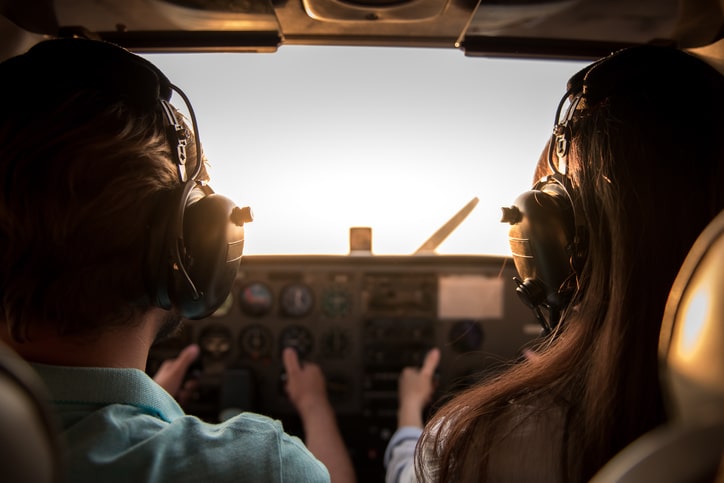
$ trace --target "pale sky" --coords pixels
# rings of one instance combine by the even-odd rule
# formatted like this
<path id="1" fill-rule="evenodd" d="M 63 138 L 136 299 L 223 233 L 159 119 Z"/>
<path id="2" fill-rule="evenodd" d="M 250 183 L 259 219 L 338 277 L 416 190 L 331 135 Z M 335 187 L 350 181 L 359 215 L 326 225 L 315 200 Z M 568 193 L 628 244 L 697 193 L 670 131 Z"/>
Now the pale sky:
<path id="1" fill-rule="evenodd" d="M 371 226 L 375 254 L 410 254 L 473 197 L 481 199 L 477 207 L 437 251 L 443 254 L 509 254 L 506 226 L 499 222 L 501 206 L 509 206 L 518 195 L 530 188 L 535 164 L 553 127 L 556 106 L 564 92 L 567 79 L 585 64 L 580 62 L 471 58 L 457 50 L 365 47 L 282 46 L 276 53 L 164 54 L 145 55 L 190 97 L 199 122 L 200 137 L 211 163 L 212 187 L 240 205 L 251 205 L 257 219 L 247 226 L 245 254 L 347 254 L 349 227 Z"/>

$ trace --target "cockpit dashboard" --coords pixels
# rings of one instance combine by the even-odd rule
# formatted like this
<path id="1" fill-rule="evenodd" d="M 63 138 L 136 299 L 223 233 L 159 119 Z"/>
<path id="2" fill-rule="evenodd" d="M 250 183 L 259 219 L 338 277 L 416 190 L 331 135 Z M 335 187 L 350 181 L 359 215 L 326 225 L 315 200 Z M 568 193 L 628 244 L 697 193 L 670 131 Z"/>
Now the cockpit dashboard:
<path id="1" fill-rule="evenodd" d="M 382 481 L 384 473 L 382 459 L 386 444 L 396 427 L 398 376 L 403 367 L 419 365 L 429 348 L 438 347 L 443 355 L 437 373 L 437 401 L 489 376 L 522 356 L 522 349 L 540 334 L 540 326 L 529 309 L 517 299 L 513 278 L 516 270 L 510 258 L 501 256 L 432 255 L 315 255 L 245 256 L 227 302 L 208 319 L 187 322 L 177 336 L 157 344 L 150 353 L 149 372 L 153 373 L 163 360 L 176 356 L 183 347 L 194 342 L 201 347 L 201 356 L 192 370 L 199 386 L 185 410 L 211 422 L 242 411 L 260 412 L 280 419 L 288 431 L 303 436 L 301 425 L 284 391 L 284 372 L 280 354 L 284 347 L 294 347 L 302 360 L 318 363 L 327 377 L 327 389 L 360 481 Z"/>

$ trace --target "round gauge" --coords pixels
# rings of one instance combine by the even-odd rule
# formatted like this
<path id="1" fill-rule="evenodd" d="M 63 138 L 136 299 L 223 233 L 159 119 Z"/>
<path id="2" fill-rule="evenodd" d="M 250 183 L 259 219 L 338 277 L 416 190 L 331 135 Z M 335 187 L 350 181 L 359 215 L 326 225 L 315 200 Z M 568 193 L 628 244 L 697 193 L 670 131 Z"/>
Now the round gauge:
<path id="1" fill-rule="evenodd" d="M 273 298 L 272 293 L 268 286 L 260 282 L 252 282 L 242 287 L 239 294 L 239 301 L 242 312 L 247 315 L 252 316 L 262 316 L 269 312 L 273 303 Z"/>
<path id="2" fill-rule="evenodd" d="M 349 350 L 349 338 L 347 332 L 339 328 L 333 328 L 324 334 L 321 339 L 320 345 L 322 354 L 327 358 L 342 359 Z"/>
<path id="3" fill-rule="evenodd" d="M 289 285 L 283 288 L 280 297 L 280 305 L 283 314 L 292 317 L 302 317 L 310 313 L 313 307 L 314 302 L 314 298 L 311 288 L 304 284 L 298 283 Z"/>
<path id="4" fill-rule="evenodd" d="M 283 329 L 279 337 L 279 343 L 280 351 L 287 347 L 292 347 L 296 349 L 299 357 L 301 359 L 308 357 L 311 353 L 313 348 L 314 342 L 312 333 L 306 328 L 301 326 L 293 325 Z"/>
<path id="5" fill-rule="evenodd" d="M 481 325 L 471 320 L 463 320 L 455 323 L 450 330 L 449 335 L 449 342 L 456 351 L 462 353 L 477 350 L 481 347 L 484 336 Z"/>
<path id="6" fill-rule="evenodd" d="M 269 330 L 261 325 L 254 325 L 244 328 L 239 336 L 239 340 L 242 356 L 257 360 L 269 356 L 270 357 L 273 339 Z"/>
<path id="7" fill-rule="evenodd" d="M 202 352 L 216 359 L 220 359 L 229 353 L 232 347 L 231 333 L 227 328 L 220 326 L 209 326 L 201 332 L 198 342 Z"/>
<path id="8" fill-rule="evenodd" d="M 228 314 L 230 310 L 233 305 L 233 296 L 230 292 L 225 301 L 221 305 L 212 315 L 214 317 L 222 317 Z"/>
<path id="9" fill-rule="evenodd" d="M 321 303 L 321 308 L 326 315 L 332 317 L 339 317 L 347 315 L 349 313 L 351 306 L 351 294 L 346 290 L 339 288 L 330 288 L 323 293 Z"/>

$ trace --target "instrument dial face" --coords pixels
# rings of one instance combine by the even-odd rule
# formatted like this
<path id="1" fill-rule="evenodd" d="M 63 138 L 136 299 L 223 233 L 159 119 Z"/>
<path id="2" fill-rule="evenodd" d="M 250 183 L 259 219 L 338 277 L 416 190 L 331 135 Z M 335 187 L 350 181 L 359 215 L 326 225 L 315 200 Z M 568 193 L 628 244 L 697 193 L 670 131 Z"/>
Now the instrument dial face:
<path id="1" fill-rule="evenodd" d="M 348 332 L 340 328 L 333 328 L 322 335 L 321 346 L 321 352 L 325 357 L 333 359 L 344 359 L 350 349 L 350 342 Z"/>
<path id="2" fill-rule="evenodd" d="M 199 340 L 199 345 L 203 353 L 215 359 L 221 359 L 231 351 L 232 347 L 231 333 L 226 327 L 220 326 L 209 326 L 200 333 Z"/>
<path id="3" fill-rule="evenodd" d="M 351 306 L 351 295 L 347 290 L 340 288 L 331 288 L 326 290 L 322 296 L 321 307 L 325 314 L 330 317 L 341 317 L 346 315 L 350 312 Z"/>
<path id="4" fill-rule="evenodd" d="M 291 347 L 296 349 L 299 357 L 301 359 L 307 358 L 312 352 L 314 343 L 314 337 L 310 331 L 306 328 L 301 326 L 294 325 L 286 327 L 280 334 L 279 341 L 280 351 L 287 347 Z"/>
<path id="5" fill-rule="evenodd" d="M 239 301 L 242 312 L 247 315 L 258 317 L 266 314 L 271 310 L 273 303 L 273 296 L 271 291 L 268 286 L 260 282 L 253 282 L 242 287 L 240 294 Z"/>
<path id="6" fill-rule="evenodd" d="M 273 342 L 273 337 L 268 329 L 260 325 L 253 325 L 243 329 L 239 337 L 240 344 L 242 355 L 251 359 L 258 360 L 270 356 Z"/>
<path id="7" fill-rule="evenodd" d="M 282 291 L 280 297 L 280 306 L 283 314 L 290 317 L 302 317 L 310 313 L 314 304 L 314 297 L 310 287 L 301 283 L 296 283 L 285 286 Z"/>

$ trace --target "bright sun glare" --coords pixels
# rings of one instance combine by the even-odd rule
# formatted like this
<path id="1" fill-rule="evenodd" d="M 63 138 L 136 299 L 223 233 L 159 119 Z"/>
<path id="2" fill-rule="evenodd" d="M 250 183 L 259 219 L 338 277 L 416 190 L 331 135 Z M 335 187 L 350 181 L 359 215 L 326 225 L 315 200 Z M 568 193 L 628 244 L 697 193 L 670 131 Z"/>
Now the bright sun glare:
<path id="1" fill-rule="evenodd" d="M 254 210 L 256 220 L 247 226 L 246 254 L 347 254 L 349 229 L 354 226 L 372 227 L 374 254 L 410 254 L 475 196 L 481 201 L 466 220 L 439 247 L 438 254 L 509 254 L 506 227 L 500 223 L 500 207 L 510 205 L 517 195 L 530 188 L 534 167 L 552 128 L 555 108 L 570 76 L 585 65 L 580 62 L 471 58 L 456 50 L 404 48 L 283 46 L 274 54 L 158 54 L 146 56 L 190 97 L 199 122 L 200 137 L 210 162 L 213 189 Z"/>

